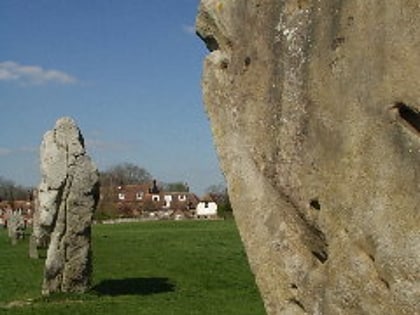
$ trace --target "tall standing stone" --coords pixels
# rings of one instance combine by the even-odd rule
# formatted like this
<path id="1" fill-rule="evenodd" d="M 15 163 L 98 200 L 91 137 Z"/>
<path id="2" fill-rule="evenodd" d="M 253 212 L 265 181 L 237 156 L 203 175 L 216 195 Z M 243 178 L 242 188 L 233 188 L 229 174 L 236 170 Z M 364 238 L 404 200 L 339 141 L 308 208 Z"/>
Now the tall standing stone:
<path id="1" fill-rule="evenodd" d="M 61 118 L 56 123 L 55 128 L 44 135 L 40 150 L 41 170 L 42 179 L 39 187 L 38 200 L 39 230 L 38 238 L 49 237 L 49 243 L 45 265 L 42 293 L 46 295 L 55 292 L 85 292 L 89 287 L 92 269 L 91 244 L 91 227 L 93 216 L 99 196 L 99 179 L 97 169 L 85 151 L 84 141 L 80 131 L 75 122 L 70 118 Z"/>
<path id="2" fill-rule="evenodd" d="M 236 221 L 269 315 L 301 315 L 420 314 L 420 53 L 420 7 L 418 1 L 292 0 L 202 0 L 197 20 L 197 31 L 212 52 L 206 57 L 202 84 L 205 102 L 222 168 L 225 173 Z"/>

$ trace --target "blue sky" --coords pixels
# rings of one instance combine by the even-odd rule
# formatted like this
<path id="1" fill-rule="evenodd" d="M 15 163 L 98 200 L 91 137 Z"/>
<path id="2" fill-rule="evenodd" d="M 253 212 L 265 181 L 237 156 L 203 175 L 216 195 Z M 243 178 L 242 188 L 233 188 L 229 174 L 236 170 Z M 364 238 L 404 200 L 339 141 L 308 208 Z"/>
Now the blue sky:
<path id="1" fill-rule="evenodd" d="M 121 162 L 130 162 L 145 168 L 160 181 L 188 181 L 193 191 L 200 194 L 209 186 L 223 181 L 211 137 L 209 123 L 203 108 L 200 86 L 203 59 L 207 53 L 205 46 L 194 33 L 194 22 L 199 0 L 0 0 L 0 175 L 22 185 L 37 185 L 39 181 L 39 147 L 43 134 L 53 127 L 58 117 L 71 116 L 76 120 L 85 138 L 88 151 L 101 170 Z"/>

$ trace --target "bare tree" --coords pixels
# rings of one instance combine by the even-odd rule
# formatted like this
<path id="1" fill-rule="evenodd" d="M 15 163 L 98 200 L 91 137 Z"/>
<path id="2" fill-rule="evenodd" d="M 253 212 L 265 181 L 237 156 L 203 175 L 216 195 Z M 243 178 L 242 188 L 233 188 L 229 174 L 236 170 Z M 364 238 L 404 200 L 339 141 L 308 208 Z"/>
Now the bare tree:
<path id="1" fill-rule="evenodd" d="M 11 180 L 3 178 L 5 177 L 0 176 L 0 201 L 4 200 L 12 202 L 15 200 L 27 200 L 31 195 L 32 190 L 33 192 L 33 188 L 20 186 L 21 185 L 17 185 Z"/>
<path id="2" fill-rule="evenodd" d="M 206 189 L 206 193 L 212 195 L 223 195 L 227 194 L 227 189 L 225 184 L 221 183 L 219 184 L 215 184 L 210 186 Z"/>
<path id="3" fill-rule="evenodd" d="M 101 173 L 101 184 L 104 186 L 112 186 L 125 185 L 136 184 L 147 183 L 152 181 L 152 176 L 146 169 L 131 163 L 122 163 L 111 167 L 105 171 Z"/>
<path id="4" fill-rule="evenodd" d="M 214 201 L 218 204 L 218 211 L 219 215 L 225 217 L 225 218 L 233 216 L 232 215 L 232 209 L 231 205 L 227 188 L 224 184 L 216 184 L 218 185 L 213 185 L 209 186 L 206 190 L 206 193 L 211 196 Z"/>
<path id="5" fill-rule="evenodd" d="M 187 183 L 181 182 L 173 182 L 171 183 L 164 183 L 162 186 L 162 190 L 168 192 L 189 192 L 189 187 Z"/>

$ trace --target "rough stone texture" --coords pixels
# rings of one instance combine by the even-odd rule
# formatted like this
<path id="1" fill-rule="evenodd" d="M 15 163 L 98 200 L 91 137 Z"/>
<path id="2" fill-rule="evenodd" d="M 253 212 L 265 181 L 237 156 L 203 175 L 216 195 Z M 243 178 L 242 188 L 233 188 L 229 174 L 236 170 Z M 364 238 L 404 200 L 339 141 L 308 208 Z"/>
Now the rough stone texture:
<path id="1" fill-rule="evenodd" d="M 235 216 L 268 314 L 420 314 L 420 222 L 419 218 L 420 158 L 420 88 L 420 18 L 419 1 L 263 0 L 236 0 L 226 1 L 202 0 L 197 20 L 197 31 L 212 52 L 206 57 L 202 84 L 205 102 L 222 168 L 226 176 Z"/>
<path id="2" fill-rule="evenodd" d="M 32 220 L 32 233 L 29 240 L 29 257 L 35 259 L 39 259 L 39 255 L 38 248 L 47 248 L 49 241 L 49 235 L 43 234 L 41 229 L 40 222 L 39 200 L 38 195 L 38 191 L 33 192 L 33 204 L 34 206 Z"/>
<path id="3" fill-rule="evenodd" d="M 36 237 L 32 234 L 29 239 L 29 253 L 28 253 L 30 258 L 34 259 L 38 259 L 39 258 L 39 254 L 38 250 L 39 246 L 38 246 Z"/>
<path id="4" fill-rule="evenodd" d="M 23 217 L 20 211 L 18 211 L 8 210 L 6 214 L 7 221 L 8 235 L 11 241 L 12 245 L 16 245 L 19 239 L 23 238 L 24 236 L 25 225 Z"/>
<path id="5" fill-rule="evenodd" d="M 73 120 L 69 118 L 62 118 L 57 121 L 55 128 L 45 134 L 40 150 L 42 179 L 39 187 L 38 202 L 39 230 L 36 235 L 37 239 L 50 238 L 45 266 L 42 294 L 47 295 L 54 292 L 83 292 L 89 287 L 92 268 L 91 263 L 91 227 L 93 214 L 96 207 L 99 194 L 98 172 L 95 166 L 86 153 L 84 146 L 84 141 L 79 129 Z"/>

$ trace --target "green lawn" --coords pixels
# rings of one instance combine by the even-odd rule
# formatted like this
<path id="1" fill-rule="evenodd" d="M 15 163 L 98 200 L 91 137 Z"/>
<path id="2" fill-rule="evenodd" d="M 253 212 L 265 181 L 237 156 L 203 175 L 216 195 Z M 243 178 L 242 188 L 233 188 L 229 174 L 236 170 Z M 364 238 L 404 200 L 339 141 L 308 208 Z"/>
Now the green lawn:
<path id="1" fill-rule="evenodd" d="M 32 260 L 27 257 L 28 249 L 27 241 L 23 241 L 16 246 L 10 244 L 5 230 L 0 229 L 0 313 L 9 314 L 114 314 L 180 315 L 197 314 L 214 314 L 251 315 L 265 314 L 262 302 L 247 263 L 245 254 L 233 220 L 225 221 L 191 221 L 175 222 L 171 221 L 113 225 L 95 225 L 93 231 L 94 271 L 93 289 L 86 295 L 59 295 L 44 300 L 40 295 L 43 265 L 42 260 Z M 10 307 L 11 303 L 19 306 Z"/>

